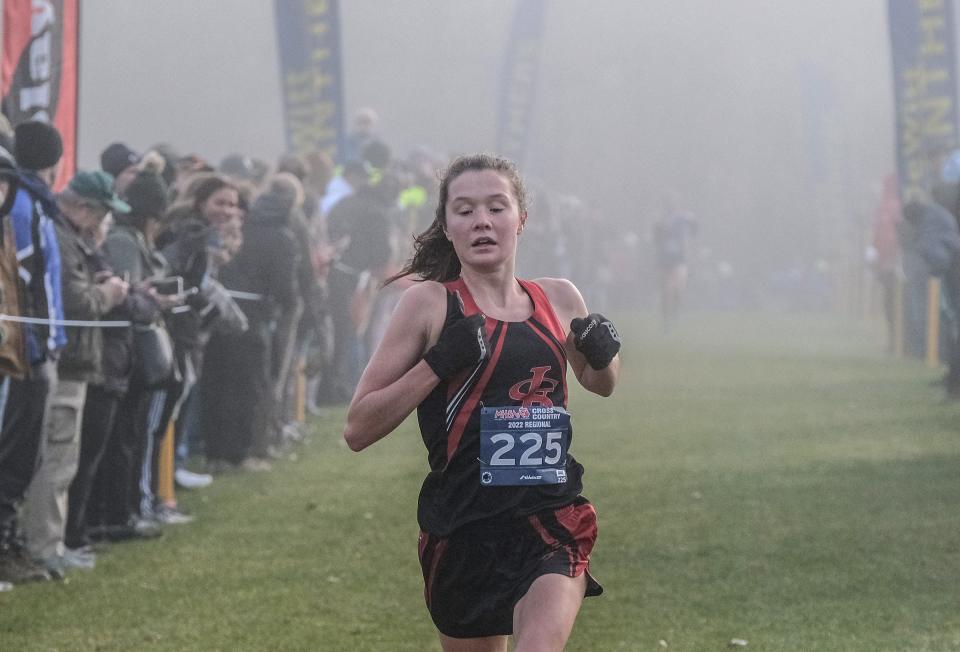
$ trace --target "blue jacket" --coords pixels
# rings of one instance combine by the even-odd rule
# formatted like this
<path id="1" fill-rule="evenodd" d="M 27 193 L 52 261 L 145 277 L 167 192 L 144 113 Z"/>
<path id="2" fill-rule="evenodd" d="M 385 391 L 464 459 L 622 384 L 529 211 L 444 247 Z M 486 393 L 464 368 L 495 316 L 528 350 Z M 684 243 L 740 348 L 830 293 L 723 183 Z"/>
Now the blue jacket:
<path id="1" fill-rule="evenodd" d="M 19 274 L 26 290 L 21 298 L 22 311 L 25 316 L 60 320 L 64 318 L 61 294 L 61 261 L 53 217 L 59 212 L 50 188 L 32 172 L 21 170 L 19 187 L 10 215 L 16 243 Z M 66 344 L 67 338 L 62 326 L 26 325 L 25 329 L 28 359 L 31 365 L 37 365 L 47 359 Z"/>

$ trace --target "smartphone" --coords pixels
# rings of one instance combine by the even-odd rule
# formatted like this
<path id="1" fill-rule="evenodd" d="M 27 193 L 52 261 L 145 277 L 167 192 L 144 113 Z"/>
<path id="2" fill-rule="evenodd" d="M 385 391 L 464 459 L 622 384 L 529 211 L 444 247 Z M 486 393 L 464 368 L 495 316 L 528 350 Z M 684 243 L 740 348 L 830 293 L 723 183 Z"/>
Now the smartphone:
<path id="1" fill-rule="evenodd" d="M 157 279 L 151 281 L 151 286 L 155 289 L 158 294 L 165 295 L 179 295 L 184 293 L 184 279 L 180 276 L 174 276 Z"/>

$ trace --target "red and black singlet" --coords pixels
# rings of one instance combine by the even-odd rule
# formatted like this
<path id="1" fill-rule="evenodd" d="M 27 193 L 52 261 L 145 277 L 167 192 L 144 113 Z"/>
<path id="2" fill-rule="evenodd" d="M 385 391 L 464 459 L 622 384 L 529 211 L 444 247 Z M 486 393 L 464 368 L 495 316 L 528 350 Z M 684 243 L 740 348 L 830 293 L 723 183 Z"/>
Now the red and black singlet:
<path id="1" fill-rule="evenodd" d="M 486 317 L 485 326 L 491 353 L 486 361 L 438 385 L 418 407 L 418 419 L 431 470 L 423 484 L 419 498 L 418 517 L 420 529 L 444 537 L 463 525 L 479 521 L 507 522 L 539 511 L 570 504 L 581 492 L 583 467 L 570 455 L 566 456 L 566 483 L 529 486 L 483 486 L 480 479 L 480 416 L 482 407 L 514 406 L 530 408 L 567 406 L 565 331 L 541 287 L 535 283 L 517 279 L 534 305 L 533 315 L 521 322 L 506 322 Z M 463 279 L 444 283 L 447 290 L 447 314 L 445 325 L 456 316 L 461 302 L 466 317 L 480 312 Z"/>

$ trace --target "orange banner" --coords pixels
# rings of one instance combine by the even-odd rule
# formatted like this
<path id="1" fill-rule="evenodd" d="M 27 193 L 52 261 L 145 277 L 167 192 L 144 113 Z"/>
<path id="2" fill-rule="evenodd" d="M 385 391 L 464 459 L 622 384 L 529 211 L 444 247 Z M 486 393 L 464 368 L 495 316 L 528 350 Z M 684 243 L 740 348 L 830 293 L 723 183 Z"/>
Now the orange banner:
<path id="1" fill-rule="evenodd" d="M 2 92 L 2 110 L 13 126 L 28 120 L 39 120 L 52 123 L 60 132 L 64 145 L 63 165 L 54 186 L 55 191 L 63 188 L 76 170 L 78 60 L 78 0 L 4 0 L 3 25 L 3 53 L 0 68 L 0 88 Z"/>

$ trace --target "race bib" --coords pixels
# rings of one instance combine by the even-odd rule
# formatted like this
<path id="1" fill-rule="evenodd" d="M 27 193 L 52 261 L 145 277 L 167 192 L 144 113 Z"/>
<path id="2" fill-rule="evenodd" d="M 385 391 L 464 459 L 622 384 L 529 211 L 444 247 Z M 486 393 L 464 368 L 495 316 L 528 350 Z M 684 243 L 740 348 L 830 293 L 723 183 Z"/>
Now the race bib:
<path id="1" fill-rule="evenodd" d="M 481 409 L 481 426 L 480 483 L 485 486 L 507 486 L 567 483 L 567 477 L 565 468 L 570 436 L 570 415 L 561 407 L 485 407 Z"/>

